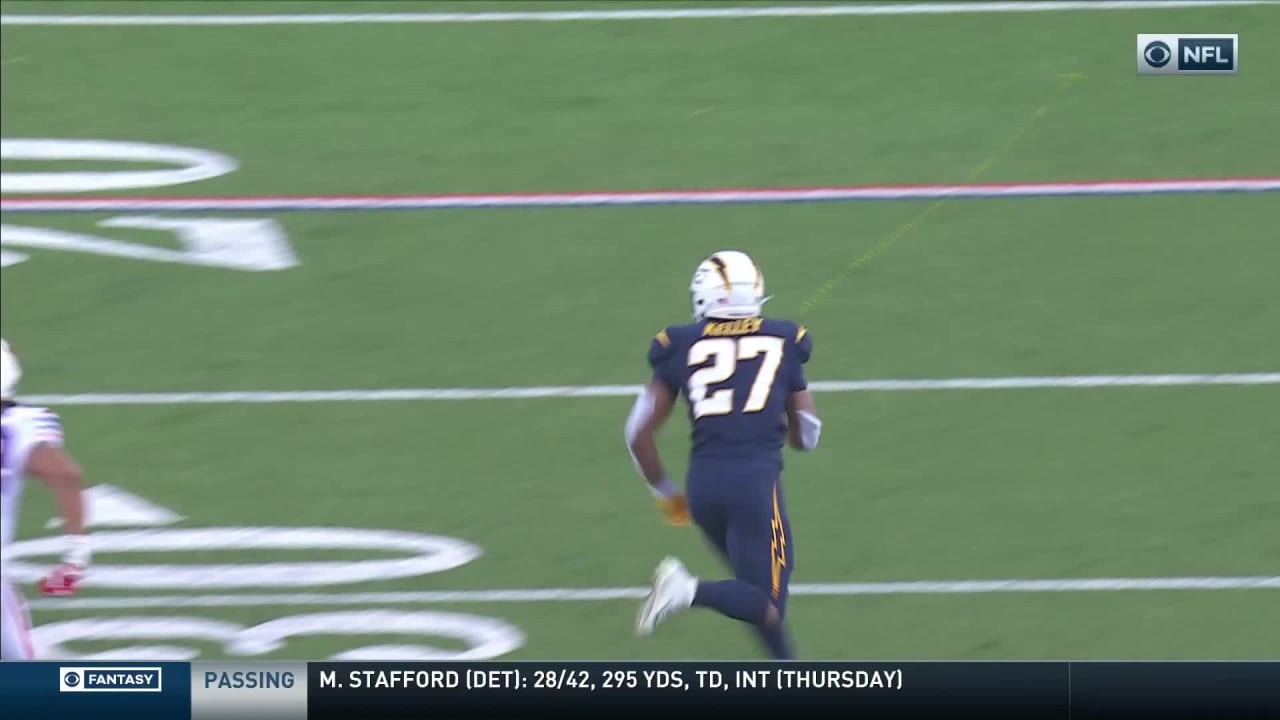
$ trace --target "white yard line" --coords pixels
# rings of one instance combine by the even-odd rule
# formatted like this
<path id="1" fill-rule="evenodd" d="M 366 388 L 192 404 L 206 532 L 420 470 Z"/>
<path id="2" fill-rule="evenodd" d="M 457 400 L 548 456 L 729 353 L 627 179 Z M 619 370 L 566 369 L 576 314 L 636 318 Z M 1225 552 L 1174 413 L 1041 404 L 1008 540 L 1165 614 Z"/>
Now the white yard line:
<path id="1" fill-rule="evenodd" d="M 26 395 L 20 400 L 35 405 L 62 406 L 95 405 L 271 404 L 286 403 L 565 398 L 600 397 L 632 397 L 640 391 L 641 385 L 588 385 L 479 388 L 411 388 L 376 390 L 348 389 L 338 390 L 286 391 L 175 392 L 48 394 Z M 860 380 L 848 381 L 817 381 L 809 384 L 814 392 L 883 392 L 1073 388 L 1112 388 L 1190 386 L 1247 386 L 1280 384 L 1280 371 L 1267 373 L 1052 376 L 973 378 Z"/>
<path id="2" fill-rule="evenodd" d="M 449 194 L 203 197 L 11 197 L 0 200 L 0 210 L 11 213 L 112 212 L 141 211 L 355 211 L 520 208 L 555 208 L 762 204 L 910 200 L 1147 196 L 1179 194 L 1280 193 L 1280 177 L 1077 181 L 970 184 L 883 185 L 771 188 L 720 188 L 680 190 Z"/>
<path id="3" fill-rule="evenodd" d="M 627 20 L 748 19 L 753 18 L 918 15 L 980 13 L 1017 13 L 1061 11 L 1138 10 L 1274 4 L 1275 0 L 1085 0 L 1050 2 L 930 2 L 883 4 L 849 4 L 818 6 L 786 5 L 748 7 L 663 8 L 598 10 L 484 12 L 239 14 L 127 15 L 42 15 L 10 14 L 0 15 L 0 24 L 38 26 L 203 26 L 452 23 L 612 21 Z"/>
<path id="4" fill-rule="evenodd" d="M 594 601 L 643 598 L 648 591 L 647 586 L 604 588 L 565 588 L 335 593 L 183 595 L 136 597 L 98 597 L 30 600 L 28 605 L 37 610 L 89 610 L 327 605 L 338 606 L 392 604 L 436 604 L 441 603 Z M 1230 577 L 1104 578 L 1081 579 L 985 580 L 795 584 L 790 593 L 799 596 L 933 595 L 1139 591 L 1280 589 L 1280 576 L 1238 576 Z"/>

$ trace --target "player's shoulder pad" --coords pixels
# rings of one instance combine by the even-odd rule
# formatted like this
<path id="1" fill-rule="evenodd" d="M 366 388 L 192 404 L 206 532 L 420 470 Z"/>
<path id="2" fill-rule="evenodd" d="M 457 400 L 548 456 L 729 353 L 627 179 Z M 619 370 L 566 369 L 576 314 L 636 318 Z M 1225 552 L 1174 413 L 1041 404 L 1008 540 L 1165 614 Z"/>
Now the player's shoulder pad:
<path id="1" fill-rule="evenodd" d="M 48 408 L 34 406 L 18 405 L 9 410 L 11 419 L 25 427 L 34 435 L 38 436 L 47 434 L 60 436 L 62 432 L 61 420 L 57 414 Z"/>
<path id="2" fill-rule="evenodd" d="M 59 422 L 59 418 L 57 414 L 49 408 L 37 406 L 20 404 L 10 407 L 9 412 L 11 418 L 25 422 Z"/>
<path id="3" fill-rule="evenodd" d="M 808 361 L 812 353 L 813 341 L 808 329 L 803 325 L 796 323 L 790 323 L 793 327 L 791 340 L 799 354 L 802 363 Z"/>
<path id="4" fill-rule="evenodd" d="M 656 367 L 664 362 L 674 351 L 674 344 L 672 335 L 674 328 L 668 326 L 657 333 L 651 341 L 648 353 L 648 361 L 651 367 Z"/>

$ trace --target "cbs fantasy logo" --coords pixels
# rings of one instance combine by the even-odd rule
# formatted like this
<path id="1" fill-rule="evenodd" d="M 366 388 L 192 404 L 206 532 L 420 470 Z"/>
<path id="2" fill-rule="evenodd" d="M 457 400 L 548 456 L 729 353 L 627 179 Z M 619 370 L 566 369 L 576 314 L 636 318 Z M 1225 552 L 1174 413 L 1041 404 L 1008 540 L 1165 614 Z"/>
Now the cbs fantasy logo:
<path id="1" fill-rule="evenodd" d="M 59 692 L 158 692 L 162 691 L 161 668 L 156 666 L 103 666 L 77 667 L 61 666 L 59 670 Z"/>
<path id="2" fill-rule="evenodd" d="M 1239 53 L 1238 34 L 1203 34 L 1197 35 L 1137 34 L 1137 72 L 1141 75 L 1175 74 L 1192 75 L 1220 75 L 1237 73 Z"/>

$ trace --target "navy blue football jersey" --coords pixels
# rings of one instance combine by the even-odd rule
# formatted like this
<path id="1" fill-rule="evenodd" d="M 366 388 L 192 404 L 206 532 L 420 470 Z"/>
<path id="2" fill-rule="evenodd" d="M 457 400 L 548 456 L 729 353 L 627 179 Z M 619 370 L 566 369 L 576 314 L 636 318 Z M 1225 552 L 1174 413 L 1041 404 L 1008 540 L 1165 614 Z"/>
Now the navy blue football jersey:
<path id="1" fill-rule="evenodd" d="M 787 320 L 765 318 L 731 320 L 705 320 L 695 323 L 664 328 L 651 342 L 648 359 L 656 380 L 665 383 L 674 394 L 685 396 L 692 425 L 692 452 L 693 456 L 758 457 L 780 457 L 785 438 L 785 415 L 789 395 L 808 388 L 803 366 L 809 360 L 813 342 L 804 327 Z"/>

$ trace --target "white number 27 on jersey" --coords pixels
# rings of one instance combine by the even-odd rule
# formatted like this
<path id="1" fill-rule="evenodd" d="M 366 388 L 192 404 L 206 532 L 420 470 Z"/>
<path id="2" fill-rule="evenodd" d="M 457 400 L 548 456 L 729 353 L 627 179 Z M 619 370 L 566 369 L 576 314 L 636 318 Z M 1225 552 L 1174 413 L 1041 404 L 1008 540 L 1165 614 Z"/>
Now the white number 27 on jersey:
<path id="1" fill-rule="evenodd" d="M 692 407 L 694 419 L 706 416 L 725 415 L 733 412 L 734 392 L 733 388 L 724 388 L 708 394 L 708 386 L 728 381 L 735 375 L 738 361 L 764 356 L 742 411 L 746 413 L 759 412 L 764 409 L 781 363 L 785 340 L 778 337 L 753 335 L 736 339 L 726 338 L 703 339 L 691 345 L 688 356 L 688 366 L 696 366 L 711 360 L 711 365 L 693 372 L 688 381 L 688 397 Z"/>

